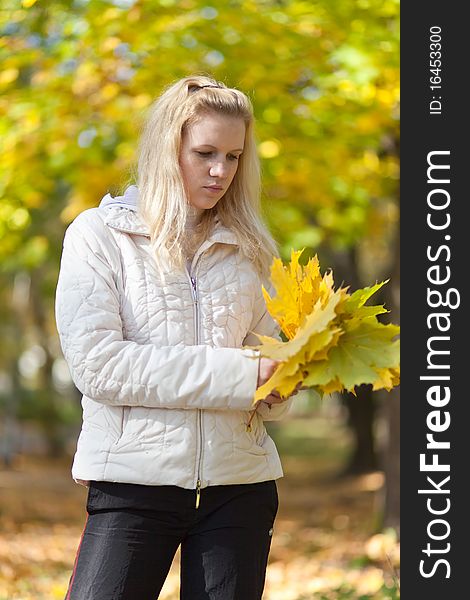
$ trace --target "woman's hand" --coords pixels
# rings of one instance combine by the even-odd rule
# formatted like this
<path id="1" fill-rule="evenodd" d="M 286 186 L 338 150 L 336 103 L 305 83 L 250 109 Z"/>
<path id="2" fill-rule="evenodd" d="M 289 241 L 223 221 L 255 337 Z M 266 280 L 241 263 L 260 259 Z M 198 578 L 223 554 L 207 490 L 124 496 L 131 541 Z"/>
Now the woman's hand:
<path id="1" fill-rule="evenodd" d="M 258 375 L 257 388 L 259 387 L 268 381 L 274 373 L 277 367 L 281 363 L 278 361 L 263 357 L 260 357 L 258 365 Z"/>
<path id="2" fill-rule="evenodd" d="M 281 361 L 278 361 L 263 357 L 261 357 L 259 361 L 257 388 L 264 384 L 274 373 Z M 271 406 L 273 404 L 278 404 L 284 402 L 288 398 L 281 398 L 280 394 L 274 389 L 268 396 L 261 401 Z"/>
<path id="3" fill-rule="evenodd" d="M 264 384 L 274 373 L 281 361 L 278 361 L 263 357 L 261 357 L 259 361 L 257 388 Z M 299 390 L 303 390 L 308 388 L 302 386 L 301 382 L 297 384 L 294 390 L 289 396 L 283 397 L 274 389 L 266 398 L 260 401 L 269 405 L 270 408 L 272 404 L 279 404 L 296 395 Z"/>

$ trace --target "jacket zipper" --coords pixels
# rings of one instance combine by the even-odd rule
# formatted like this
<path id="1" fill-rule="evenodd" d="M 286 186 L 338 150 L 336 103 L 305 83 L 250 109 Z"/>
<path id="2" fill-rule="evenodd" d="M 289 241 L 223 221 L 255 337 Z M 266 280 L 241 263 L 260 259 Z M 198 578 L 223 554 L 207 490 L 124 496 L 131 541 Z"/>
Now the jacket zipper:
<path id="1" fill-rule="evenodd" d="M 198 509 L 200 504 L 201 490 L 201 469 L 202 461 L 203 439 L 202 413 L 201 409 L 197 409 L 197 426 L 199 438 L 199 454 L 196 459 L 197 470 L 196 473 L 196 495 L 195 508 Z M 194 337 L 196 346 L 199 342 L 199 306 L 197 290 L 197 282 L 195 277 L 191 276 L 188 272 L 190 278 L 192 295 L 195 309 L 194 322 Z"/>

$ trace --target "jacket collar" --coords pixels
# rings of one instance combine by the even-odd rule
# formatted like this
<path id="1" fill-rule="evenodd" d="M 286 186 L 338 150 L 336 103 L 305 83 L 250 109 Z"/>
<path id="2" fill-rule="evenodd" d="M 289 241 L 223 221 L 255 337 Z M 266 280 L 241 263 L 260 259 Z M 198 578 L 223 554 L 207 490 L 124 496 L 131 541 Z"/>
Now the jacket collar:
<path id="1" fill-rule="evenodd" d="M 150 238 L 150 232 L 148 226 L 144 221 L 139 213 L 133 208 L 112 205 L 99 208 L 105 212 L 104 222 L 110 227 L 119 231 L 132 234 L 145 236 Z M 200 249 L 206 249 L 214 243 L 219 243 L 239 245 L 236 235 L 232 231 L 221 224 L 217 217 L 215 225 L 208 239 L 204 241 Z"/>

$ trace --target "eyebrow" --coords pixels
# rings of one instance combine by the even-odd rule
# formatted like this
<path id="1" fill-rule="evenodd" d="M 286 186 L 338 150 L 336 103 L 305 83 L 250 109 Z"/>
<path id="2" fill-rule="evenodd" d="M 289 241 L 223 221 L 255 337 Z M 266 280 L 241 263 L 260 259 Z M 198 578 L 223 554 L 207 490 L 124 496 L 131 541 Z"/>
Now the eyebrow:
<path id="1" fill-rule="evenodd" d="M 218 149 L 216 147 L 210 144 L 197 144 L 196 143 L 195 148 L 200 147 L 209 147 L 214 149 Z M 243 152 L 243 148 L 238 148 L 236 149 L 231 150 L 228 152 Z"/>

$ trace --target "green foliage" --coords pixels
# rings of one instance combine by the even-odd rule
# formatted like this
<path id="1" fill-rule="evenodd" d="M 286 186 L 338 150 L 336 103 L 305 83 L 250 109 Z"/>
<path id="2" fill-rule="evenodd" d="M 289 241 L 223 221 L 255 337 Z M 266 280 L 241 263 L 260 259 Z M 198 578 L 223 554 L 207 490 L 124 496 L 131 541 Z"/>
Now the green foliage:
<path id="1" fill-rule="evenodd" d="M 64 228 L 82 209 L 96 205 L 103 194 L 121 187 L 131 174 L 139 128 L 148 106 L 167 83 L 193 72 L 206 72 L 249 93 L 254 103 L 263 174 L 266 217 L 285 257 L 292 247 L 311 246 L 320 252 L 364 243 L 378 265 L 387 260 L 390 239 L 398 219 L 397 194 L 398 178 L 399 0 L 320 0 L 314 3 L 297 0 L 232 0 L 223 4 L 195 0 L 89 0 L 3 0 L 0 15 L 0 137 L 2 144 L 0 171 L 0 336 L 3 346 L 0 356 L 0 371 L 11 371 L 20 353 L 34 341 L 58 354 L 52 307 Z M 42 306 L 43 318 L 19 320 L 11 291 L 23 273 L 40 273 L 41 288 L 34 298 L 35 306 Z"/>

